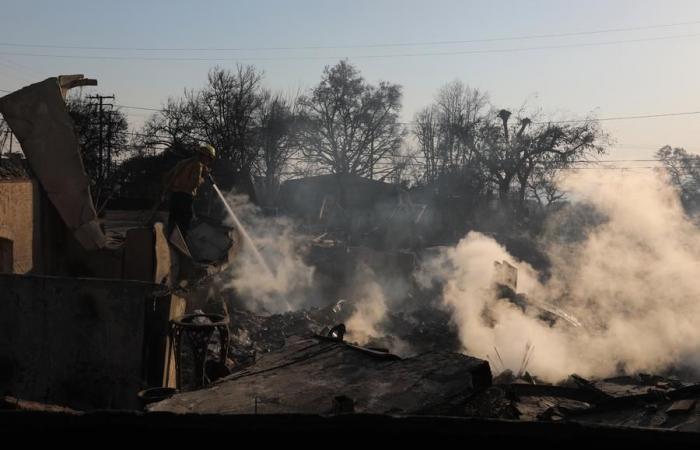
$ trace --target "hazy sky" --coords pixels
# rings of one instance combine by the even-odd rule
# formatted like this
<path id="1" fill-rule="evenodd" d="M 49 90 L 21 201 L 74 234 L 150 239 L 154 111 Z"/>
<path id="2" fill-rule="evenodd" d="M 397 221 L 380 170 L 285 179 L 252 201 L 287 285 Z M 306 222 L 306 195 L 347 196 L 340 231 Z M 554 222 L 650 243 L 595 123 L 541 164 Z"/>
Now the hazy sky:
<path id="1" fill-rule="evenodd" d="M 265 83 L 272 88 L 292 91 L 317 84 L 323 67 L 347 56 L 370 81 L 387 80 L 404 86 L 403 119 L 409 122 L 417 110 L 428 104 L 441 84 L 459 78 L 473 87 L 488 91 L 495 106 L 516 109 L 526 101 L 554 118 L 580 118 L 592 112 L 602 117 L 700 111 L 700 0 L 641 0 L 419 1 L 414 0 L 292 1 L 77 1 L 69 2 L 0 0 L 0 89 L 10 90 L 56 74 L 83 73 L 100 81 L 96 92 L 117 95 L 117 104 L 159 107 L 167 97 L 179 95 L 183 89 L 202 86 L 210 66 L 234 67 L 237 59 L 265 70 Z M 669 144 L 700 152 L 700 115 L 604 122 L 617 142 L 608 158 L 649 157 L 659 145 Z M 554 37 L 430 45 L 305 49 L 299 47 L 363 46 L 502 38 L 595 31 L 674 24 L 683 25 Z M 174 61 L 131 59 L 89 59 L 84 57 L 115 57 L 220 58 L 224 61 Z M 129 50 L 29 47 L 25 45 L 72 47 L 121 47 Z M 125 110 L 136 125 L 144 120 L 145 111 Z M 248 48 L 235 51 L 187 51 L 182 48 L 214 48 Z M 459 52 L 529 48 L 529 50 L 455 54 Z M 181 48 L 181 50 L 140 51 L 133 48 Z M 291 50 L 260 50 L 264 47 L 297 47 Z M 608 44 L 571 47 L 570 44 Z"/>

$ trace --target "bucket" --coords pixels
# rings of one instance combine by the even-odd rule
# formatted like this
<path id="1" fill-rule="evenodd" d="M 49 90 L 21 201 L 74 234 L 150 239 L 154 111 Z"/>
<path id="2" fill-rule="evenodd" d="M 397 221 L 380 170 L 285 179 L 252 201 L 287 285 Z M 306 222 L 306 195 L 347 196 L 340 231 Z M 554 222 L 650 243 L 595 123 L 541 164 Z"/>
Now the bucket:
<path id="1" fill-rule="evenodd" d="M 171 397 L 176 393 L 177 393 L 177 389 L 169 387 L 153 387 L 155 388 L 150 388 L 140 391 L 137 395 L 141 401 L 143 407 L 145 408 L 147 405 L 161 401 Z"/>

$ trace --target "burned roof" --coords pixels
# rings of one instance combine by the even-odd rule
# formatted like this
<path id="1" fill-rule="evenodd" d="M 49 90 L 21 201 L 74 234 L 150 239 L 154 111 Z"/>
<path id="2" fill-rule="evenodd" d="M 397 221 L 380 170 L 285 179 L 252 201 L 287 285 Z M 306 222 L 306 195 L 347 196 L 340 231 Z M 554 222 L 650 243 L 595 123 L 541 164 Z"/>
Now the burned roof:
<path id="1" fill-rule="evenodd" d="M 403 359 L 386 352 L 360 347 L 333 339 L 295 337 L 289 340 L 283 349 L 263 355 L 257 362 L 204 389 L 181 393 L 151 406 L 149 411 L 162 411 L 179 413 L 220 414 L 268 414 L 291 413 L 324 414 L 341 411 L 346 412 L 390 414 L 418 414 L 447 413 L 454 400 L 470 395 L 477 389 L 484 389 L 491 384 L 491 371 L 486 361 L 452 352 L 434 352 Z"/>

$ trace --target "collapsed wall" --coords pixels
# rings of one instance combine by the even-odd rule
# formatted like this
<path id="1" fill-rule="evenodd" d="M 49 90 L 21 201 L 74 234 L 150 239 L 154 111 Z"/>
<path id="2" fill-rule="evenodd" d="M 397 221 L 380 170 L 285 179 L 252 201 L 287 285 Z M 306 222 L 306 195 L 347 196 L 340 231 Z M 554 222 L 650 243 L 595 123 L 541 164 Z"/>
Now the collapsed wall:
<path id="1" fill-rule="evenodd" d="M 34 209 L 24 211 L 21 218 L 40 235 L 40 240 L 25 238 L 18 241 L 16 232 L 12 232 L 12 267 L 0 276 L 0 393 L 24 399 L 64 405 L 79 409 L 139 408 L 137 394 L 142 388 L 165 386 L 174 380 L 173 363 L 167 355 L 170 320 L 185 313 L 185 301 L 170 292 L 175 253 L 167 242 L 162 223 L 143 224 L 128 230 L 117 240 L 108 237 L 96 213 L 90 191 L 90 183 L 83 166 L 76 134 L 64 100 L 67 90 L 74 86 L 97 83 L 79 75 L 50 78 L 0 98 L 0 110 L 20 143 L 31 172 L 24 183 L 33 190 L 23 193 L 12 189 L 2 203 L 4 211 L 14 216 L 25 199 Z M 30 276 L 15 266 L 15 256 L 27 256 L 15 251 L 15 242 L 30 243 L 30 257 L 40 260 L 41 265 L 33 265 Z M 0 226 L 0 238 L 11 233 L 3 233 Z"/>
<path id="2" fill-rule="evenodd" d="M 156 284 L 134 281 L 35 276 L 2 274 L 0 278 L 0 353 L 0 392 L 24 399 L 63 405 L 78 409 L 135 409 L 139 407 L 137 392 L 148 386 L 161 386 L 167 376 L 169 356 L 167 352 L 168 324 L 170 319 L 184 312 L 184 301 L 172 295 Z"/>
<path id="3" fill-rule="evenodd" d="M 84 79 L 82 75 L 53 77 L 31 85 L 0 98 L 0 111 L 20 143 L 35 176 L 39 181 L 67 226 L 86 249 L 99 249 L 105 246 L 106 238 L 99 225 L 90 192 L 89 183 L 80 155 L 77 137 L 65 103 L 65 93 L 72 87 L 82 85 L 96 85 L 96 81 Z"/>

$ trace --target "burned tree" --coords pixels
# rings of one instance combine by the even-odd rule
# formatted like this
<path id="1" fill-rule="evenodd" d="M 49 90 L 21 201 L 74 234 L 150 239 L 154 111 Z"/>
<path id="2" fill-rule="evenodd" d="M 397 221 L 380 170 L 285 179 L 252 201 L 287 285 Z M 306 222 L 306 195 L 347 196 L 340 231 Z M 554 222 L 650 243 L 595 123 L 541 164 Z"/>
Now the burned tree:
<path id="1" fill-rule="evenodd" d="M 519 118 L 512 124 L 510 111 L 500 110 L 496 116 L 480 130 L 480 145 L 474 145 L 472 149 L 484 173 L 497 189 L 502 205 L 510 206 L 512 189 L 517 189 L 516 208 L 522 208 L 529 191 L 533 175 L 548 168 L 562 169 L 569 167 L 577 160 L 604 153 L 605 134 L 595 120 L 586 120 L 579 122 L 534 122 L 526 117 Z"/>
<path id="2" fill-rule="evenodd" d="M 358 70 L 347 61 L 341 61 L 334 66 L 325 68 L 321 82 L 300 100 L 303 125 L 300 135 L 303 155 L 313 164 L 320 166 L 328 172 L 338 174 L 350 174 L 373 178 L 391 170 L 389 158 L 397 152 L 401 144 L 403 132 L 397 118 L 401 107 L 401 86 L 382 81 L 375 85 L 368 83 L 360 74 Z"/>
<path id="3" fill-rule="evenodd" d="M 700 155 L 689 153 L 685 149 L 677 147 L 673 148 L 667 145 L 658 150 L 655 155 L 656 159 L 662 163 L 672 184 L 676 187 L 680 195 L 681 200 L 687 211 L 696 211 L 700 205 Z"/>
<path id="4" fill-rule="evenodd" d="M 513 119 L 513 114 L 505 109 L 494 111 L 489 106 L 487 94 L 471 88 L 458 80 L 441 87 L 433 103 L 417 114 L 413 132 L 423 156 L 424 172 L 424 182 L 431 183 L 446 177 L 468 177 L 471 190 L 486 195 L 495 189 L 503 206 L 522 208 L 526 199 L 531 196 L 545 201 L 560 198 L 553 181 L 556 171 L 570 167 L 574 160 L 603 152 L 606 137 L 595 120 L 563 122 L 535 122 L 520 112 Z"/>
<path id="5" fill-rule="evenodd" d="M 560 163 L 555 160 L 549 160 L 543 159 L 543 162 L 535 167 L 530 174 L 529 179 L 521 181 L 521 188 L 523 182 L 527 183 L 527 189 L 531 196 L 543 207 L 547 207 L 565 198 L 565 192 L 558 188 L 558 183 L 561 173 L 560 171 L 566 169 L 565 165 Z"/>
<path id="6" fill-rule="evenodd" d="M 228 166 L 249 174 L 256 157 L 254 145 L 256 136 L 255 114 L 262 104 L 261 80 L 263 75 L 251 66 L 239 66 L 233 72 L 218 68 L 213 69 L 209 74 L 207 87 L 201 91 L 187 93 L 188 108 L 195 126 L 195 133 L 200 139 L 213 145 L 219 153 L 217 159 L 220 166 Z"/>
<path id="7" fill-rule="evenodd" d="M 426 183 L 430 183 L 436 181 L 443 165 L 438 151 L 440 135 L 438 111 L 434 106 L 430 106 L 423 109 L 418 112 L 415 117 L 415 125 L 413 131 L 423 158 L 424 166 L 424 173 L 423 178 Z"/>
<path id="8" fill-rule="evenodd" d="M 478 138 L 479 127 L 486 120 L 488 101 L 487 95 L 479 90 L 471 88 L 458 80 L 447 84 L 440 89 L 433 104 L 423 109 L 416 115 L 413 133 L 417 141 L 425 163 L 425 170 L 424 179 L 426 183 L 435 182 L 441 175 L 451 172 L 459 171 L 472 164 L 474 157 L 474 147 Z"/>
<path id="9" fill-rule="evenodd" d="M 261 105 L 256 114 L 256 121 L 258 125 L 257 145 L 257 157 L 253 164 L 254 173 L 262 180 L 263 188 L 267 196 L 273 196 L 279 186 L 282 173 L 298 150 L 298 140 L 299 124 L 296 98 L 288 98 L 281 94 L 264 91 Z"/>
<path id="10" fill-rule="evenodd" d="M 196 125 L 190 112 L 189 107 L 189 103 L 184 99 L 179 99 L 169 98 L 164 108 L 159 112 L 148 119 L 144 125 L 143 129 L 143 133 L 139 135 L 137 140 L 144 150 L 150 150 L 151 155 L 161 149 L 173 149 L 177 151 L 189 146 L 195 145 Z"/>
<path id="11" fill-rule="evenodd" d="M 218 176 L 221 186 L 228 189 L 234 185 L 239 185 L 250 192 L 250 177 L 258 156 L 258 113 L 264 102 L 264 95 L 261 83 L 263 75 L 252 66 L 239 66 L 232 71 L 216 67 L 209 72 L 207 86 L 198 90 L 185 90 L 183 98 L 177 99 L 170 99 L 164 109 L 149 120 L 145 127 L 144 148 L 164 149 L 173 153 L 180 157 L 187 156 L 198 143 L 205 142 L 214 146 L 217 151 L 217 158 L 214 164 L 214 173 Z"/>

